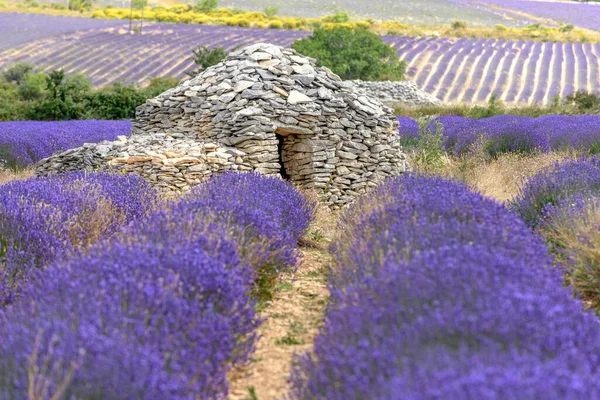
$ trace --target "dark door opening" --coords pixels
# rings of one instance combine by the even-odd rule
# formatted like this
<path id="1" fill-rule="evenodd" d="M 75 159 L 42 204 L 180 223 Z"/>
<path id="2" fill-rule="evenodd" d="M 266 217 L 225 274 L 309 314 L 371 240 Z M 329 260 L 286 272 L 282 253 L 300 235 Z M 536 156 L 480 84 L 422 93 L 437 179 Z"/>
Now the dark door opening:
<path id="1" fill-rule="evenodd" d="M 284 143 L 285 137 L 281 135 L 277 134 L 276 135 L 276 136 L 278 140 L 278 161 L 281 167 L 280 168 L 280 175 L 285 179 L 289 181 L 290 177 L 286 170 L 285 166 L 285 162 L 283 154 L 284 154 Z"/>

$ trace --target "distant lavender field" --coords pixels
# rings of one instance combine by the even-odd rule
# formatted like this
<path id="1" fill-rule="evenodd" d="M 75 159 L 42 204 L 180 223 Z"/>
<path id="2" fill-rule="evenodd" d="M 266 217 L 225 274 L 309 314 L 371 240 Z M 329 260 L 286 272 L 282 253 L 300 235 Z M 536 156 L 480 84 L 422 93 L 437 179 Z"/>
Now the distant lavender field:
<path id="1" fill-rule="evenodd" d="M 130 121 L 100 121 L 89 120 L 85 121 L 67 121 L 45 122 L 34 121 L 0 122 L 0 168 L 7 166 L 13 168 L 24 168 L 30 166 L 36 162 L 53 154 L 83 145 L 85 143 L 95 143 L 104 140 L 116 140 L 119 135 L 129 136 L 131 127 Z"/>
<path id="2" fill-rule="evenodd" d="M 156 23 L 147 25 L 143 34 L 130 34 L 121 21 L 102 21 L 72 18 L 78 25 L 66 26 L 64 17 L 19 14 L 13 20 L 0 12 L 0 37 L 8 37 L 8 41 L 20 40 L 14 35 L 21 26 L 36 26 L 27 35 L 48 38 L 35 40 L 0 51 L 0 69 L 16 62 L 23 61 L 33 63 L 44 71 L 63 68 L 67 73 L 82 73 L 89 77 L 96 86 L 105 86 L 117 82 L 145 84 L 153 77 L 184 77 L 193 64 L 190 60 L 191 50 L 199 45 L 220 46 L 228 49 L 260 42 L 267 42 L 289 47 L 295 40 L 308 36 L 309 32 L 234 27 Z M 485 103 L 494 94 L 506 104 L 549 104 L 555 96 L 563 97 L 577 90 L 600 91 L 600 44 L 586 43 L 562 43 L 487 39 L 385 36 L 384 41 L 396 47 L 399 57 L 408 63 L 407 78 L 413 80 L 425 90 L 446 103 Z M 72 33 L 51 34 L 62 29 L 83 29 Z M 33 23 L 24 23 L 29 17 Z M 600 11 L 600 7 L 591 6 Z"/>
<path id="3" fill-rule="evenodd" d="M 92 19 L 80 17 L 56 16 L 51 16 L 39 14 L 13 13 L 0 13 L 0 50 L 9 48 L 36 40 L 48 38 L 52 36 L 84 30 L 95 29 L 124 25 L 124 21 Z"/>
<path id="4" fill-rule="evenodd" d="M 504 8 L 515 10 L 537 16 L 538 17 L 550 19 L 556 21 L 596 30 L 600 30 L 600 4 L 594 3 L 564 2 L 536 0 L 465 0 L 469 3 L 474 5 L 482 3 Z"/>

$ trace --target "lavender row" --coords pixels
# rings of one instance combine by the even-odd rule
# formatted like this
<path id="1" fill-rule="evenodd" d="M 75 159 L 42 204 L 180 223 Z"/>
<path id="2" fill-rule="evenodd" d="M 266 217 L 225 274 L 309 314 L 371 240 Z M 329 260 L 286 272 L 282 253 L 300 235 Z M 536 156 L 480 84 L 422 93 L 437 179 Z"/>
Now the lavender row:
<path id="1" fill-rule="evenodd" d="M 457 116 L 441 116 L 430 121 L 428 126 L 420 131 L 416 121 L 407 117 L 398 117 L 400 137 L 404 142 L 414 142 L 420 138 L 422 133 L 431 133 L 435 131 L 434 127 L 438 122 L 443 128 L 443 140 L 447 151 L 454 155 L 461 155 L 482 149 L 492 156 L 507 152 L 520 152 L 529 153 L 538 151 L 545 152 L 556 150 L 574 149 L 584 153 L 598 153 L 600 149 L 600 116 L 594 115 L 573 116 L 561 115 L 551 115 L 534 118 L 508 115 L 501 115 L 492 117 L 479 119 L 474 119 Z"/>
<path id="2" fill-rule="evenodd" d="M 115 235 L 69 257 L 52 262 L 45 268 L 31 269 L 18 294 L 10 299 L 11 305 L 0 313 L 0 370 L 0 397 L 7 399 L 36 398 L 168 399 L 227 398 L 228 386 L 227 374 L 234 366 L 246 363 L 254 348 L 258 321 L 255 310 L 258 286 L 295 266 L 296 244 L 311 219 L 312 204 L 288 183 L 256 174 L 224 174 L 196 189 L 180 201 L 130 223 Z M 31 187 L 44 183 L 35 179 L 20 184 Z M 68 184 L 75 176 L 68 175 L 60 178 Z M 31 203 L 38 204 L 34 192 Z"/>
<path id="3" fill-rule="evenodd" d="M 542 234 L 558 258 L 567 268 L 566 279 L 590 308 L 600 313 L 600 272 L 598 268 L 598 251 L 600 240 L 598 225 L 598 217 L 600 213 L 600 160 L 593 157 L 569 161 L 546 168 L 527 181 L 511 206 L 528 224 Z"/>
<path id="4" fill-rule="evenodd" d="M 334 245 L 335 264 L 330 277 L 331 297 L 324 325 L 316 339 L 314 352 L 298 358 L 292 379 L 291 398 L 370 399 L 405 398 L 409 399 L 470 398 L 514 399 L 561 398 L 595 399 L 600 395 L 599 374 L 600 327 L 594 315 L 583 311 L 583 305 L 572 298 L 569 288 L 564 287 L 560 271 L 554 268 L 546 247 L 520 219 L 503 206 L 474 192 L 462 185 L 434 177 L 403 176 L 387 182 L 369 197 L 356 203 L 345 216 L 342 236 Z"/>
<path id="5" fill-rule="evenodd" d="M 408 77 L 445 102 L 486 102 L 493 93 L 506 103 L 550 103 L 554 96 L 564 97 L 577 90 L 599 91 L 600 87 L 596 76 L 600 44 L 584 43 L 539 42 L 518 40 L 428 38 L 385 36 L 384 40 L 397 48 L 399 56 L 408 63 Z M 228 49 L 253 42 L 269 42 L 287 47 L 296 40 L 307 36 L 310 32 L 218 26 L 205 26 L 157 23 L 146 27 L 144 35 L 124 34 L 116 29 L 97 29 L 52 37 L 47 40 L 37 41 L 0 52 L 0 67 L 19 61 L 26 61 L 42 66 L 48 70 L 62 68 L 69 72 L 81 72 L 90 77 L 96 86 L 107 85 L 118 81 L 144 83 L 156 76 L 183 77 L 191 65 L 189 59 L 192 49 L 199 43 L 211 46 L 222 46 Z"/>
<path id="6" fill-rule="evenodd" d="M 16 13 L 2 12 L 0 15 L 0 30 L 3 39 L 0 43 L 0 49 L 6 49 L 36 40 L 42 40 L 52 36 L 65 34 L 84 30 L 99 29 L 126 25 L 121 21 L 94 19 L 80 17 L 58 16 L 54 16 L 39 14 Z"/>
<path id="7" fill-rule="evenodd" d="M 526 13 L 535 17 L 548 19 L 564 23 L 596 30 L 600 30 L 600 8 L 594 3 L 564 2 L 548 1 L 496 0 L 484 0 L 475 2 L 463 0 L 457 3 L 470 4 L 476 4 L 481 7 L 482 3 L 501 7 L 505 9 L 514 10 L 521 13 Z M 492 7 L 487 7 L 486 9 L 492 9 Z"/>
<path id="8" fill-rule="evenodd" d="M 0 122 L 0 167 L 6 167 L 19 169 L 29 167 L 38 161 L 55 153 L 78 147 L 86 143 L 95 143 L 105 140 L 116 140 L 118 136 L 129 136 L 131 127 L 130 121 L 104 121 L 87 120 L 83 121 L 66 121 L 48 122 L 30 121 L 8 122 Z"/>

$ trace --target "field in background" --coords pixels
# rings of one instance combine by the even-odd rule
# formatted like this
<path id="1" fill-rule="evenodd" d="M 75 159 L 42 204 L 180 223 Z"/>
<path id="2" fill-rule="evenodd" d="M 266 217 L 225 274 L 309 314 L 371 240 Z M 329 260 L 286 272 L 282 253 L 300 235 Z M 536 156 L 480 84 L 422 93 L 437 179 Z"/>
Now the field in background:
<path id="1" fill-rule="evenodd" d="M 288 47 L 297 39 L 305 37 L 310 33 L 303 31 L 157 23 L 146 26 L 143 34 L 129 34 L 127 24 L 122 21 L 77 20 L 77 31 L 61 30 L 66 17 L 32 15 L 38 26 L 45 26 L 44 30 L 37 28 L 30 32 L 31 40 L 20 44 L 15 38 L 18 27 L 23 25 L 22 14 L 0 14 L 0 35 L 8 35 L 15 45 L 0 51 L 0 68 L 21 61 L 30 62 L 45 71 L 62 68 L 68 73 L 82 73 L 89 77 L 97 87 L 119 82 L 146 83 L 150 78 L 159 76 L 183 78 L 193 64 L 189 58 L 192 49 L 199 45 L 220 46 L 230 49 L 256 42 L 268 42 Z M 563 97 L 577 90 L 598 91 L 600 87 L 598 80 L 600 44 L 523 41 L 492 39 L 448 38 L 397 36 L 388 35 L 383 40 L 397 48 L 399 56 L 408 63 L 407 78 L 414 80 L 428 92 L 448 103 L 468 102 L 481 103 L 488 101 L 493 93 L 506 104 L 550 104 L 555 96 Z"/>

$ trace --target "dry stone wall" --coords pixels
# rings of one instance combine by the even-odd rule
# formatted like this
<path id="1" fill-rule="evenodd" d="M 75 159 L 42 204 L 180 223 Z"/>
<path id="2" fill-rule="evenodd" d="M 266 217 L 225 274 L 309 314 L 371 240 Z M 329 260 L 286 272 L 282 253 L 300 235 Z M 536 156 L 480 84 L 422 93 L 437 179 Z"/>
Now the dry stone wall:
<path id="1" fill-rule="evenodd" d="M 442 101 L 421 89 L 414 81 L 380 81 L 376 82 L 355 80 L 353 82 L 369 96 L 380 100 L 384 104 L 390 107 L 400 107 L 437 106 L 443 105 Z"/>
<path id="2" fill-rule="evenodd" d="M 315 66 L 314 60 L 300 55 L 294 51 L 269 44 L 259 43 L 233 52 L 222 62 L 138 107 L 130 137 L 71 150 L 42 161 L 36 169 L 39 175 L 84 168 L 112 169 L 139 173 L 158 186 L 171 190 L 187 190 L 190 185 L 201 182 L 213 173 L 225 170 L 254 171 L 269 175 L 278 175 L 288 178 L 302 188 L 316 189 L 322 199 L 333 208 L 343 206 L 388 176 L 400 174 L 408 168 L 398 140 L 398 123 L 391 109 L 360 91 L 353 82 L 345 82 L 326 68 Z"/>

